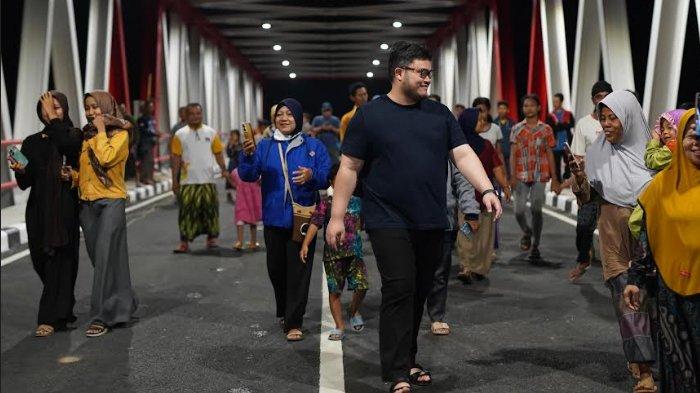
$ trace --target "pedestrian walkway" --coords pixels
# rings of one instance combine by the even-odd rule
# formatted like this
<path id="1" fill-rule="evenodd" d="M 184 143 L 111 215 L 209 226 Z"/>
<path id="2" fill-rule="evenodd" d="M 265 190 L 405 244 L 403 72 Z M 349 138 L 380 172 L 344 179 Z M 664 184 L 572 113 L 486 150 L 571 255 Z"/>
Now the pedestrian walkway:
<path id="1" fill-rule="evenodd" d="M 235 252 L 227 248 L 235 241 L 231 204 L 221 203 L 221 249 L 206 251 L 203 237 L 194 241 L 190 255 L 174 255 L 170 251 L 178 239 L 177 211 L 170 197 L 149 207 L 130 213 L 127 218 L 133 283 L 140 298 L 139 321 L 129 328 L 116 329 L 101 339 L 89 339 L 84 336 L 93 270 L 81 245 L 81 263 L 76 288 L 78 329 L 41 340 L 32 336 L 41 285 L 27 257 L 3 267 L 0 281 L 2 337 L 1 390 L 9 392 L 55 391 L 94 392 L 99 380 L 99 391 L 123 392 L 320 392 L 320 369 L 333 373 L 333 368 L 321 367 L 322 263 L 315 263 L 305 323 L 306 339 L 299 343 L 287 344 L 274 317 L 274 301 L 266 270 L 264 252 Z M 425 319 L 420 336 L 419 362 L 432 370 L 436 385 L 422 390 L 440 392 L 626 392 L 630 386 L 613 311 L 599 266 L 594 266 L 576 285 L 568 283 L 567 270 L 573 265 L 574 235 L 573 226 L 546 215 L 541 251 L 548 264 L 532 267 L 516 246 L 519 235 L 511 209 L 507 208 L 501 227 L 501 251 L 488 280 L 466 287 L 454 279 L 456 264 L 450 279 L 447 320 L 452 326 L 452 336 L 433 337 Z M 332 358 L 334 367 L 343 367 L 344 384 L 324 387 L 338 392 L 384 392 L 389 388 L 380 381 L 378 347 L 379 277 L 369 243 L 365 243 L 366 260 L 372 286 L 362 311 L 367 325 L 363 333 L 348 332 L 342 346 L 342 363 Z M 320 243 L 315 261 L 320 261 Z"/>

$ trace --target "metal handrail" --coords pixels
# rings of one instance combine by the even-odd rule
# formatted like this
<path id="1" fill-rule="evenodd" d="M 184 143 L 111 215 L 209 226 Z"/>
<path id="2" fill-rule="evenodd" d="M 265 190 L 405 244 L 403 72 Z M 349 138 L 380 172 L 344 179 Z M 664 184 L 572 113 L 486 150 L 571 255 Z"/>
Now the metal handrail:
<path id="1" fill-rule="evenodd" d="M 14 139 L 10 140 L 2 140 L 1 142 L 1 146 L 4 147 L 11 145 L 17 145 L 22 144 L 23 140 L 19 139 Z"/>

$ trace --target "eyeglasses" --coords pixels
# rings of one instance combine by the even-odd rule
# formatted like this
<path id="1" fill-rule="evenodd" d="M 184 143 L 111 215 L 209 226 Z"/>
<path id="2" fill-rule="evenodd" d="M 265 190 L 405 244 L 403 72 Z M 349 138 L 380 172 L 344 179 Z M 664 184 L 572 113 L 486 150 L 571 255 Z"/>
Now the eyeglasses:
<path id="1" fill-rule="evenodd" d="M 421 68 L 422 69 L 417 69 L 410 67 L 398 67 L 406 70 L 410 70 L 418 73 L 422 79 L 424 79 L 428 77 L 431 77 L 433 71 L 434 70 Z"/>

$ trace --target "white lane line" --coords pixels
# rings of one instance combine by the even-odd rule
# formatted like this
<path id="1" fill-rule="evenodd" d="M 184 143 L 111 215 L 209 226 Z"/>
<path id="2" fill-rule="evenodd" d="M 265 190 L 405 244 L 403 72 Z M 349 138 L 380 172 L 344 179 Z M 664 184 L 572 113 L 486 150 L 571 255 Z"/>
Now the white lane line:
<path id="1" fill-rule="evenodd" d="M 148 200 L 129 207 L 125 209 L 125 213 L 130 213 L 134 211 L 159 201 L 168 197 L 174 196 L 169 192 L 165 193 L 157 196 Z M 29 255 L 29 250 L 27 249 L 2 259 L 0 266 L 5 266 Z"/>
<path id="2" fill-rule="evenodd" d="M 546 207 L 543 207 L 543 213 L 558 219 L 575 227 L 577 226 L 577 221 L 573 219 L 562 214 L 556 212 Z M 599 234 L 597 229 L 593 232 L 596 236 Z M 527 203 L 528 207 L 531 204 Z"/>
<path id="3" fill-rule="evenodd" d="M 320 340 L 319 393 L 345 393 L 343 357 L 342 341 L 334 341 L 328 340 L 329 333 L 335 327 L 335 323 L 330 312 L 329 299 L 329 294 L 327 286 L 327 276 L 321 262 L 322 274 L 322 295 L 323 297 Z"/>

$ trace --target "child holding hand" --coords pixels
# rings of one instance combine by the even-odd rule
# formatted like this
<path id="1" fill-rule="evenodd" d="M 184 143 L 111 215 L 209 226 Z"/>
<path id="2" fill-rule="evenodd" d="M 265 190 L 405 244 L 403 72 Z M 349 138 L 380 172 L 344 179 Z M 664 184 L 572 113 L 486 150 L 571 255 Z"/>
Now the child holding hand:
<path id="1" fill-rule="evenodd" d="M 359 231 L 361 227 L 360 215 L 361 209 L 361 199 L 353 195 L 348 204 L 344 219 L 345 229 L 345 235 L 343 240 L 336 250 L 325 244 L 324 249 L 323 263 L 327 278 L 330 308 L 336 327 L 329 335 L 329 340 L 335 341 L 344 339 L 345 322 L 342 313 L 341 294 L 347 280 L 348 289 L 355 292 L 347 311 L 351 326 L 357 332 L 364 330 L 364 323 L 359 310 L 368 288 L 367 273 L 362 251 L 362 241 Z M 307 257 L 309 245 L 316 236 L 317 232 L 329 222 L 332 202 L 332 197 L 328 197 L 320 202 L 312 216 L 308 230 L 300 251 L 301 260 L 305 262 Z M 336 164 L 330 170 L 329 179 L 332 186 L 340 165 Z"/>

